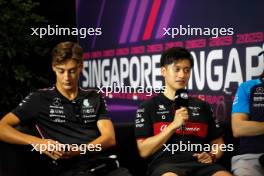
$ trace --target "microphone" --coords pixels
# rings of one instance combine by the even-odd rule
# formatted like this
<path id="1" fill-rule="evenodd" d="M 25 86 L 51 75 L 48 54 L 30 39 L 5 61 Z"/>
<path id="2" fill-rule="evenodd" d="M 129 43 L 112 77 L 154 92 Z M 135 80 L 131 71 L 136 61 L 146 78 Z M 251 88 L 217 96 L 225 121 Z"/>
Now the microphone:
<path id="1" fill-rule="evenodd" d="M 262 154 L 259 158 L 259 162 L 262 167 L 264 167 L 264 154 Z"/>
<path id="2" fill-rule="evenodd" d="M 257 55 L 260 56 L 263 54 L 264 54 L 264 51 L 261 52 Z"/>
<path id="3" fill-rule="evenodd" d="M 184 107 L 188 108 L 189 103 L 189 99 L 187 90 L 185 89 L 178 89 L 175 94 L 175 110 L 182 108 L 180 107 Z"/>
<path id="4" fill-rule="evenodd" d="M 102 158 L 104 162 L 101 164 L 89 170 L 90 173 L 96 173 L 102 171 L 106 169 L 112 169 L 121 167 L 119 165 L 118 159 L 117 161 L 117 156 L 115 155 L 110 155 L 110 156 Z"/>
<path id="5" fill-rule="evenodd" d="M 189 103 L 189 99 L 187 90 L 185 89 L 178 89 L 175 94 L 175 101 L 174 106 L 175 112 L 178 108 L 179 109 L 182 107 L 188 108 Z M 185 130 L 185 125 L 184 123 L 181 127 L 182 130 Z"/>
<path id="6" fill-rule="evenodd" d="M 93 172 L 97 172 L 97 171 L 107 167 L 107 164 L 103 163 L 105 164 L 102 164 L 94 168 L 90 169 L 90 172 L 95 173 Z"/>

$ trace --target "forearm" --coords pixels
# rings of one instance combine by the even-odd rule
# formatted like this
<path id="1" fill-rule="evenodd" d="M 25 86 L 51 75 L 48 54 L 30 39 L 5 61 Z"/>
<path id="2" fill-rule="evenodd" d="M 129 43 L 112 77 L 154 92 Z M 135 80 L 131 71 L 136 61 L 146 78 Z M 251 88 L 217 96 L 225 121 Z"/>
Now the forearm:
<path id="1" fill-rule="evenodd" d="M 222 156 L 224 153 L 224 151 L 222 151 L 222 146 L 225 145 L 224 142 L 223 138 L 221 137 L 216 139 L 215 138 L 212 142 L 211 140 L 212 149 L 210 153 L 214 154 L 216 159 L 217 160 L 222 157 Z"/>
<path id="2" fill-rule="evenodd" d="M 0 140 L 5 142 L 13 144 L 26 145 L 35 144 L 39 142 L 40 138 L 30 135 L 23 133 L 19 131 L 13 127 L 9 125 L 5 124 L 4 124 L 0 122 L 0 129 L 1 131 L 0 136 Z"/>
<path id="3" fill-rule="evenodd" d="M 224 152 L 221 150 L 220 149 L 219 147 L 217 151 L 214 150 L 210 152 L 211 154 L 215 155 L 215 159 L 217 160 L 221 158 L 223 156 Z"/>
<path id="4" fill-rule="evenodd" d="M 90 145 L 91 145 L 95 147 L 96 146 L 100 146 L 101 150 L 104 150 L 111 147 L 116 145 L 115 137 L 107 136 L 99 136 L 99 137 L 92 141 L 87 144 Z"/>
<path id="5" fill-rule="evenodd" d="M 155 153 L 157 151 L 163 147 L 163 143 L 164 145 L 169 139 L 175 131 L 175 128 L 170 125 L 168 127 L 163 130 L 163 131 L 156 135 L 151 137 L 149 137 L 143 140 L 139 140 L 138 142 L 138 146 L 139 152 L 141 156 L 141 157 L 146 158 L 151 155 Z"/>
<path id="6" fill-rule="evenodd" d="M 250 121 L 241 121 L 238 123 L 234 124 L 233 131 L 235 137 L 252 136 L 263 135 L 264 133 L 264 122 Z"/>

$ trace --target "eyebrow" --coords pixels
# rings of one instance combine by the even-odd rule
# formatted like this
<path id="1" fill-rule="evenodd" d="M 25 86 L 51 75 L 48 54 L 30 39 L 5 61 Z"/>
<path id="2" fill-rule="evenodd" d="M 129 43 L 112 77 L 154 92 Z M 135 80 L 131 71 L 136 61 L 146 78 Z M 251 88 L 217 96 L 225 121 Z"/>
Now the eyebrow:
<path id="1" fill-rule="evenodd" d="M 77 67 L 78 66 L 74 67 L 67 69 L 55 66 L 56 69 L 65 70 L 73 70 L 79 68 Z"/>
<path id="2" fill-rule="evenodd" d="M 177 68 L 184 68 L 182 69 L 187 68 L 192 68 L 189 66 L 184 67 L 176 65 L 175 65 L 172 67 Z"/>

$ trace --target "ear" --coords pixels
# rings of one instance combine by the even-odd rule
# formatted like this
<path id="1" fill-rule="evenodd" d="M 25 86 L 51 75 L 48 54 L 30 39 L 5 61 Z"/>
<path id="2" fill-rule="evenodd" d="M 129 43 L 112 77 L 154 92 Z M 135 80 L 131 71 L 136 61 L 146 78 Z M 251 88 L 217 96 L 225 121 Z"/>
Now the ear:
<path id="1" fill-rule="evenodd" d="M 54 73 L 56 68 L 54 67 L 57 65 L 53 64 L 52 65 L 52 71 L 53 69 Z"/>
<path id="2" fill-rule="evenodd" d="M 53 71 L 55 72 L 55 66 L 57 65 L 53 64 L 51 66 Z"/>
<path id="3" fill-rule="evenodd" d="M 161 74 L 164 78 L 166 74 L 167 69 L 166 71 L 166 67 L 161 67 Z"/>

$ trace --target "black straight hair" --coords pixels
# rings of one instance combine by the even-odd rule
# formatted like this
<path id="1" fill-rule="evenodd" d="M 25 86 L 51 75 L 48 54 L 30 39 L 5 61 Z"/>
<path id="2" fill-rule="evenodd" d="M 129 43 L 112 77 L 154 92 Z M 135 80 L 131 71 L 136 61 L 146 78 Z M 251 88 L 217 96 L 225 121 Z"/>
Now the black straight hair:
<path id="1" fill-rule="evenodd" d="M 189 51 L 186 49 L 182 47 L 174 47 L 166 50 L 162 53 L 160 61 L 160 66 L 163 67 L 164 67 L 180 60 L 189 60 L 192 68 L 193 66 L 193 58 Z"/>

